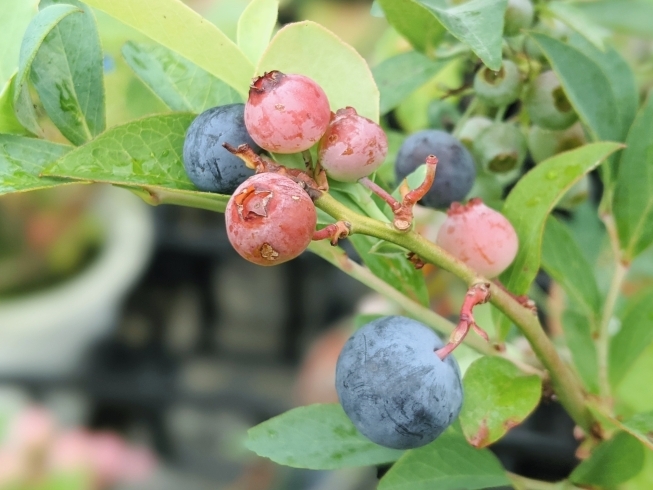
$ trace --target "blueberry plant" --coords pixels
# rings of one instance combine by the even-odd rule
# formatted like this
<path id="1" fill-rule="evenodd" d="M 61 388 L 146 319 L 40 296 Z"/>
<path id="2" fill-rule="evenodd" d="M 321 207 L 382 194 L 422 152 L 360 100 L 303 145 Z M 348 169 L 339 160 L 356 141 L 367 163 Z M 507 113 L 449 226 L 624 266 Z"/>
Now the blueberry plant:
<path id="1" fill-rule="evenodd" d="M 650 47 L 640 39 L 638 52 L 632 52 L 633 38 L 652 36 L 653 4 L 643 0 L 559 1 L 531 0 L 377 0 L 369 14 L 384 17 L 399 48 L 380 50 L 373 67 L 350 46 L 316 22 L 300 21 L 277 28 L 277 0 L 252 0 L 241 16 L 234 40 L 178 0 L 40 0 L 4 0 L 1 37 L 10 48 L 0 62 L 0 195 L 81 183 L 109 183 L 135 193 L 149 203 L 189 206 L 225 213 L 229 241 L 243 258 L 268 267 L 311 251 L 398 305 L 404 315 L 371 319 L 349 339 L 338 360 L 335 385 L 341 403 L 298 407 L 249 430 L 247 448 L 280 464 L 313 470 L 391 464 L 379 484 L 380 490 L 485 488 L 510 485 L 518 489 L 567 488 L 650 488 L 653 483 L 653 327 L 653 101 L 645 92 L 651 86 Z M 579 464 L 563 482 L 547 483 L 507 472 L 488 449 L 539 405 L 557 399 L 576 424 Z M 116 100 L 105 100 L 103 53 L 95 18 L 110 16 L 150 39 L 149 43 L 133 40 L 122 46 L 122 58 L 169 110 L 106 128 L 106 112 Z M 434 267 L 451 274 L 451 295 L 461 310 L 455 322 L 434 309 L 427 282 Z M 553 281 L 546 291 L 534 280 L 540 271 Z M 361 260 L 350 258 L 339 242 L 346 238 Z"/>

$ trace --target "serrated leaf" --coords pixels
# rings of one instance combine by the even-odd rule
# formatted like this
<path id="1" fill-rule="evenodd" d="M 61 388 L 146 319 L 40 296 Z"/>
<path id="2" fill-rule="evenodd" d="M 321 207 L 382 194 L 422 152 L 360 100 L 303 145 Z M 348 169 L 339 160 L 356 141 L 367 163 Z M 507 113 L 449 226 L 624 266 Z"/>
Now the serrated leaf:
<path id="1" fill-rule="evenodd" d="M 74 13 L 83 13 L 77 6 L 63 4 L 48 7 L 40 11 L 30 22 L 23 38 L 20 50 L 18 70 L 15 81 L 13 99 L 17 118 L 24 127 L 35 134 L 41 133 L 36 117 L 27 86 L 27 82 L 32 63 L 46 37 L 64 17 Z"/>
<path id="2" fill-rule="evenodd" d="M 559 78 L 569 100 L 582 122 L 588 126 L 594 140 L 605 140 L 622 141 L 626 129 L 615 123 L 615 114 L 620 114 L 620 109 L 609 80 L 599 65 L 578 49 L 551 37 L 537 33 L 530 33 L 531 37 L 542 50 Z"/>
<path id="3" fill-rule="evenodd" d="M 380 481 L 378 490 L 458 490 L 462 489 L 469 490 L 483 489 L 511 484 L 498 460 L 488 449 L 475 449 L 469 445 L 462 434 L 450 428 L 431 444 L 407 452 L 397 461 Z"/>
<path id="4" fill-rule="evenodd" d="M 641 293 L 628 301 L 625 312 L 621 321 L 621 329 L 611 340 L 609 350 L 609 376 L 611 384 L 616 387 L 638 358 L 653 341 L 653 329 L 651 325 L 653 321 L 653 291 L 649 289 Z"/>
<path id="5" fill-rule="evenodd" d="M 380 7 L 385 15 L 386 20 L 418 51 L 422 52 L 429 53 L 437 46 L 444 36 L 447 30 L 444 27 L 421 2 L 414 0 L 377 0 Z"/>
<path id="6" fill-rule="evenodd" d="M 653 3 L 649 0 L 600 0 L 591 2 L 578 2 L 574 4 L 580 11 L 590 19 L 597 23 L 620 32 L 642 36 L 653 37 L 653 25 L 650 21 L 653 16 Z"/>
<path id="7" fill-rule="evenodd" d="M 3 0 L 3 11 L 10 14 L 0 16 L 0 44 L 3 48 L 0 51 L 0 85 L 4 85 L 7 80 L 13 75 L 18 66 L 20 45 L 24 33 L 31 19 L 37 12 L 38 0 Z"/>
<path id="8" fill-rule="evenodd" d="M 129 41 L 122 47 L 122 53 L 127 63 L 141 80 L 169 107 L 174 111 L 188 111 L 200 113 L 212 107 L 233 103 L 242 102 L 242 98 L 238 92 L 222 81 L 165 47 L 158 45 L 139 43 Z"/>
<path id="9" fill-rule="evenodd" d="M 318 24 L 310 21 L 305 21 L 287 25 L 277 32 L 259 62 L 255 73 L 260 74 L 267 71 L 276 70 L 287 73 L 298 73 L 310 77 L 320 85 L 328 96 L 332 111 L 349 106 L 355 107 L 359 114 L 374 121 L 379 121 L 379 92 L 371 72 L 365 60 L 350 46 L 342 41 L 334 34 Z"/>
<path id="10" fill-rule="evenodd" d="M 277 21 L 279 4 L 278 0 L 252 0 L 245 9 L 238 21 L 237 32 L 237 44 L 243 52 L 255 66 L 268 45 Z"/>
<path id="11" fill-rule="evenodd" d="M 187 205 L 191 205 L 190 201 L 195 201 L 199 205 L 219 211 L 223 211 L 230 196 L 198 191 L 186 175 L 182 161 L 183 144 L 186 130 L 196 115 L 186 113 L 174 113 L 145 118 L 112 128 L 87 144 L 76 149 L 43 170 L 42 175 L 61 177 L 77 180 L 110 183 L 115 185 L 143 189 L 137 194 L 152 204 L 181 202 Z"/>
<path id="12" fill-rule="evenodd" d="M 573 302 L 581 307 L 588 316 L 590 321 L 595 324 L 601 312 L 601 297 L 592 266 L 588 261 L 572 235 L 565 225 L 550 215 L 546 222 L 542 245 L 542 267 L 565 291 Z"/>
<path id="13" fill-rule="evenodd" d="M 501 276 L 502 283 L 515 294 L 525 294 L 536 275 L 540 265 L 542 239 L 546 220 L 551 211 L 566 192 L 570 188 L 587 173 L 595 168 L 610 155 L 622 146 L 611 142 L 601 142 L 587 145 L 555 156 L 540 163 L 519 180 L 506 199 L 502 212 L 514 226 L 519 239 L 519 251 L 512 264 Z"/>
<path id="14" fill-rule="evenodd" d="M 85 3 L 106 13 L 144 34 L 165 47 L 175 52 L 229 85 L 242 95 L 247 96 L 249 85 L 254 72 L 254 66 L 234 42 L 215 26 L 179 0 L 84 0 Z"/>
<path id="15" fill-rule="evenodd" d="M 435 61 L 416 51 L 410 51 L 390 58 L 383 61 L 372 69 L 375 80 L 380 92 L 380 114 L 385 114 L 396 107 L 409 95 L 427 82 L 445 66 L 447 65 L 448 61 Z"/>
<path id="16" fill-rule="evenodd" d="M 13 97 L 15 74 L 13 75 L 0 90 L 0 133 L 19 134 L 27 134 L 27 132 L 16 118 L 14 110 Z"/>
<path id="17" fill-rule="evenodd" d="M 70 146 L 57 144 L 38 139 L 6 134 L 0 134 L 0 195 L 46 188 L 64 184 L 61 180 L 38 177 L 45 166 L 52 163 L 72 149 Z"/>
<path id="18" fill-rule="evenodd" d="M 323 404 L 296 408 L 249 429 L 246 447 L 260 456 L 266 457 L 277 463 L 298 468 L 322 470 L 381 464 L 395 461 L 402 455 L 403 451 L 382 447 L 368 440 L 355 428 L 339 404 Z"/>
<path id="19" fill-rule="evenodd" d="M 634 476 L 642 469 L 644 461 L 644 448 L 638 440 L 626 432 L 620 432 L 611 439 L 603 442 L 595 448 L 590 457 L 581 463 L 571 474 L 569 478 L 572 483 L 583 485 L 599 485 L 604 488 L 610 488 L 628 480 Z"/>
<path id="20" fill-rule="evenodd" d="M 573 4 L 557 1 L 546 3 L 545 8 L 558 19 L 590 41 L 595 47 L 601 50 L 605 50 L 604 40 L 610 34 L 609 31 L 594 23 L 580 10 Z"/>
<path id="21" fill-rule="evenodd" d="M 597 394 L 599 391 L 598 370 L 597 372 L 598 361 L 596 345 L 592 336 L 592 326 L 586 314 L 571 310 L 568 310 L 563 313 L 562 324 L 566 343 L 571 353 L 574 364 L 578 373 L 589 392 Z"/>
<path id="22" fill-rule="evenodd" d="M 380 240 L 364 235 L 355 234 L 348 238 L 367 267 L 378 277 L 413 300 L 425 306 L 429 304 L 428 294 L 423 273 L 415 268 L 405 255 L 392 255 L 375 253 L 371 251 Z"/>
<path id="23" fill-rule="evenodd" d="M 653 136 L 651 129 L 653 122 L 653 96 L 649 96 L 647 101 L 640 111 L 628 134 L 626 141 L 627 146 L 621 156 L 613 202 L 613 210 L 624 259 L 630 261 L 647 248 L 653 241 Z"/>
<path id="24" fill-rule="evenodd" d="M 427 9 L 431 11 L 445 28 L 456 38 L 469 46 L 476 55 L 491 69 L 497 71 L 502 67 L 502 47 L 503 39 L 504 17 L 508 0 L 471 0 L 455 7 L 445 8 L 440 8 L 434 5 L 426 4 Z"/>
<path id="25" fill-rule="evenodd" d="M 76 145 L 83 144 L 99 134 L 105 129 L 105 100 L 103 70 L 103 56 L 96 24 L 90 8 L 84 6 L 76 0 L 41 0 L 41 10 L 51 5 L 70 3 L 83 10 L 82 14 L 65 17 L 49 32 L 38 50 L 31 67 L 30 78 L 39 96 L 40 101 L 51 120 L 68 140 Z"/>
<path id="26" fill-rule="evenodd" d="M 460 417 L 460 422 L 465 436 L 472 445 L 480 448 L 485 447 L 503 437 L 509 429 L 521 423 L 538 405 L 541 395 L 541 381 L 538 376 L 526 375 L 509 361 L 496 357 L 482 357 L 471 364 L 464 375 L 463 382 L 465 397 Z"/>

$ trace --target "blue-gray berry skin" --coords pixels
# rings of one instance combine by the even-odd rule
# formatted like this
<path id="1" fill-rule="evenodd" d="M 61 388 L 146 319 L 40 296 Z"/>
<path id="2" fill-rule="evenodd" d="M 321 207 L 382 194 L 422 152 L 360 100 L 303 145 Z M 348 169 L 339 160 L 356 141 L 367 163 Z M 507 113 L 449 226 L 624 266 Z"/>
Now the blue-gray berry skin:
<path id="1" fill-rule="evenodd" d="M 247 168 L 241 159 L 233 155 L 222 146 L 225 142 L 235 147 L 246 143 L 258 153 L 260 149 L 249 135 L 244 124 L 244 104 L 240 103 L 214 107 L 203 112 L 192 122 L 187 131 L 183 149 L 184 167 L 189 178 L 199 190 L 226 194 L 230 194 L 243 182 L 250 176 L 254 174 L 254 170 Z"/>
<path id="2" fill-rule="evenodd" d="M 341 352 L 336 367 L 336 387 L 341 405 L 358 430 L 375 443 L 391 448 L 402 449 L 416 448 L 432 442 L 458 417 L 463 401 L 463 393 L 460 372 L 456 360 L 450 355 L 443 362 L 434 352 L 444 344 L 433 331 L 417 321 L 401 316 L 388 316 L 372 321 L 354 333 Z"/>
<path id="3" fill-rule="evenodd" d="M 448 208 L 452 202 L 465 200 L 464 199 L 473 186 L 476 175 L 476 169 L 472 155 L 462 143 L 450 134 L 439 130 L 422 130 L 407 137 L 400 149 L 397 156 L 395 166 L 395 173 L 398 183 L 424 163 L 427 156 L 433 154 L 439 159 L 434 182 L 431 188 L 419 203 L 429 207 L 444 209 Z"/>

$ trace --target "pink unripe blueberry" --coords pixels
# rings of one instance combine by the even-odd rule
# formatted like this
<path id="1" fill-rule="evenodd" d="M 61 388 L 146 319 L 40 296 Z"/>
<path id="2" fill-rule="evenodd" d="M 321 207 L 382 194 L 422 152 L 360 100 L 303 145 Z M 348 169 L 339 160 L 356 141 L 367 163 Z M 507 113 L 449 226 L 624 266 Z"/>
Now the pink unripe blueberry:
<path id="1" fill-rule="evenodd" d="M 244 120 L 248 133 L 259 146 L 272 152 L 281 153 L 297 153 L 309 148 L 319 141 L 326 130 L 330 120 L 331 113 L 327 96 L 320 86 L 313 79 L 297 74 L 284 74 L 278 71 L 271 71 L 254 80 L 250 88 L 248 101 L 245 106 Z"/>
<path id="2" fill-rule="evenodd" d="M 303 252 L 311 242 L 317 221 L 317 215 L 313 202 L 301 186 L 286 176 L 270 173 L 263 173 L 252 176 L 237 188 L 227 204 L 225 215 L 228 238 L 235 250 L 244 258 L 257 264 L 267 266 L 279 264 L 295 258 Z"/>
<path id="3" fill-rule="evenodd" d="M 381 127 L 371 120 L 357 114 L 355 108 L 347 107 L 337 111 L 332 117 L 331 121 L 325 133 L 319 143 L 318 150 L 319 159 L 328 176 L 336 180 L 346 182 L 354 182 L 369 175 L 377 169 L 384 161 L 388 150 L 387 136 Z"/>
<path id="4" fill-rule="evenodd" d="M 495 277 L 505 270 L 512 262 L 517 254 L 518 246 L 518 238 L 512 225 L 501 213 L 487 207 L 480 199 L 476 198 L 471 200 L 465 205 L 458 203 L 453 203 L 448 211 L 448 216 L 438 232 L 436 243 L 480 274 L 488 278 Z"/>

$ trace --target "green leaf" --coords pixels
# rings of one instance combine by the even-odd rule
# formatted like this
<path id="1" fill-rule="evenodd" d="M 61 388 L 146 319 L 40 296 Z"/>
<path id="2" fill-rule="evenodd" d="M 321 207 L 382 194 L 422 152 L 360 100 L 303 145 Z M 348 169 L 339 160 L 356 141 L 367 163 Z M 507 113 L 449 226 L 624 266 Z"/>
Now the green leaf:
<path id="1" fill-rule="evenodd" d="M 409 95 L 427 82 L 446 65 L 448 61 L 435 61 L 415 51 L 410 51 L 390 58 L 383 61 L 372 70 L 375 80 L 380 92 L 380 111 L 382 115 L 393 109 L 398 105 Z"/>
<path id="2" fill-rule="evenodd" d="M 311 21 L 305 21 L 286 25 L 274 36 L 259 62 L 256 72 L 260 74 L 267 71 L 277 70 L 288 73 L 300 73 L 313 79 L 320 85 L 328 96 L 331 108 L 335 110 L 349 106 L 355 107 L 359 114 L 374 121 L 379 120 L 379 92 L 371 72 L 365 60 L 351 47 L 325 28 Z"/>
<path id="3" fill-rule="evenodd" d="M 182 161 L 183 144 L 186 130 L 194 118 L 195 114 L 181 113 L 174 113 L 165 115 L 149 117 L 112 128 L 87 144 L 76 149 L 46 168 L 42 173 L 49 176 L 64 177 L 69 179 L 109 183 L 121 186 L 142 189 L 137 194 L 152 204 L 167 203 L 193 205 L 223 211 L 230 196 L 197 191 L 185 172 Z"/>
<path id="4" fill-rule="evenodd" d="M 0 51 L 0 86 L 5 84 L 14 73 L 18 66 L 20 45 L 24 33 L 31 19 L 37 12 L 38 0 L 3 0 L 3 11 L 11 14 L 0 16 L 0 44 L 3 48 Z"/>
<path id="5" fill-rule="evenodd" d="M 605 488 L 612 487 L 628 480 L 633 477 L 642 469 L 644 461 L 644 448 L 638 440 L 626 432 L 620 432 L 611 439 L 602 443 L 596 447 L 589 458 L 581 463 L 572 473 L 569 478 L 572 483 L 583 485 L 599 485 Z"/>
<path id="6" fill-rule="evenodd" d="M 597 63 L 578 49 L 553 38 L 537 33 L 529 34 L 542 50 L 558 76 L 568 98 L 582 122 L 588 126 L 594 140 L 607 140 L 622 141 L 626 129 L 615 123 L 615 115 L 621 112 L 611 84 L 605 73 Z"/>
<path id="7" fill-rule="evenodd" d="M 503 437 L 509 429 L 521 423 L 538 405 L 541 395 L 541 379 L 537 376 L 523 374 L 513 363 L 498 357 L 482 357 L 471 364 L 464 375 L 463 382 L 465 397 L 460 417 L 460 422 L 466 438 L 475 447 L 483 448 Z"/>
<path id="8" fill-rule="evenodd" d="M 179 0 L 83 0 L 86 4 L 103 11 L 149 37 L 155 41 L 180 55 L 229 85 L 242 95 L 246 97 L 254 70 L 253 65 L 237 45 L 215 26 Z"/>
<path id="9" fill-rule="evenodd" d="M 469 46 L 476 55 L 491 69 L 496 71 L 500 69 L 502 64 L 502 47 L 503 39 L 504 17 L 508 0 L 472 0 L 457 6 L 443 9 L 433 5 L 426 4 L 427 9 L 431 11 L 445 28 L 456 38 Z"/>
<path id="10" fill-rule="evenodd" d="M 569 38 L 569 44 L 580 51 L 597 64 L 602 71 L 611 86 L 611 91 L 619 110 L 621 134 L 619 141 L 623 141 L 636 116 L 639 106 L 639 89 L 632 69 L 628 63 L 617 50 L 609 46 L 602 52 L 581 36 L 574 35 Z"/>
<path id="11" fill-rule="evenodd" d="M 540 266 L 541 248 L 544 226 L 548 215 L 565 193 L 570 188 L 587 173 L 596 167 L 611 154 L 620 148 L 620 144 L 609 142 L 601 142 L 586 145 L 577 149 L 559 154 L 542 162 L 522 177 L 507 197 L 502 212 L 514 226 L 519 239 L 519 251 L 513 263 L 501 276 L 501 280 L 508 289 L 517 294 L 525 294 L 535 277 Z"/>
<path id="12" fill-rule="evenodd" d="M 488 449 L 475 449 L 469 445 L 462 434 L 450 428 L 431 444 L 406 452 L 392 467 L 380 481 L 378 490 L 458 490 L 462 489 L 471 490 L 490 488 L 510 484 L 500 462 Z"/>
<path id="13" fill-rule="evenodd" d="M 200 113 L 212 107 L 233 103 L 242 102 L 241 95 L 228 85 L 182 57 L 162 46 L 139 43 L 129 41 L 122 47 L 122 53 L 127 63 L 141 80 L 169 107 L 175 111 L 188 111 Z"/>
<path id="14" fill-rule="evenodd" d="M 421 2 L 414 0 L 378 0 L 378 4 L 382 9 L 385 14 L 386 19 L 417 51 L 429 53 L 434 50 L 446 33 L 446 29 Z"/>
<path id="15" fill-rule="evenodd" d="M 75 145 L 83 144 L 99 134 L 105 129 L 105 100 L 103 70 L 103 55 L 95 20 L 90 8 L 85 7 L 76 0 L 41 0 L 41 8 L 56 4 L 71 3 L 83 10 L 82 15 L 66 16 L 48 34 L 41 45 L 31 65 L 31 80 L 49 117 L 65 137 Z"/>
<path id="16" fill-rule="evenodd" d="M 580 10 L 573 4 L 557 1 L 546 3 L 545 8 L 558 19 L 580 34 L 593 44 L 597 48 L 603 51 L 605 49 L 604 42 L 605 38 L 610 34 L 609 31 L 594 23 Z"/>
<path id="17" fill-rule="evenodd" d="M 71 150 L 70 146 L 57 144 L 42 140 L 13 135 L 0 134 L 0 195 L 17 192 L 21 192 L 57 186 L 65 183 L 60 180 L 38 177 L 45 166 L 53 162 Z"/>
<path id="18" fill-rule="evenodd" d="M 574 4 L 580 11 L 590 19 L 595 22 L 609 28 L 620 32 L 642 36 L 653 37 L 653 25 L 650 21 L 653 17 L 653 3 L 649 0 L 599 0 L 591 2 L 579 2 Z"/>
<path id="19" fill-rule="evenodd" d="M 269 43 L 277 20 L 279 4 L 278 0 L 253 0 L 248 5 L 239 19 L 237 31 L 237 44 L 243 52 L 255 66 Z"/>
<path id="20" fill-rule="evenodd" d="M 546 222 L 542 245 L 542 267 L 565 291 L 573 302 L 581 307 L 594 325 L 601 312 L 601 297 L 592 266 L 588 261 L 569 230 L 566 226 L 550 215 Z"/>
<path id="21" fill-rule="evenodd" d="M 423 273 L 415 268 L 413 264 L 408 260 L 405 254 L 381 254 L 374 251 L 380 240 L 364 235 L 355 234 L 349 237 L 349 240 L 367 267 L 378 277 L 410 298 L 425 306 L 429 304 L 428 292 Z"/>
<path id="22" fill-rule="evenodd" d="M 571 310 L 568 310 L 563 313 L 562 324 L 566 343 L 571 353 L 576 369 L 588 391 L 595 394 L 599 393 L 598 371 L 597 373 L 598 360 L 595 341 L 592 336 L 592 326 L 587 314 Z"/>
<path id="23" fill-rule="evenodd" d="M 396 461 L 404 452 L 383 447 L 370 441 L 357 431 L 339 404 L 323 404 L 296 408 L 251 428 L 248 432 L 246 447 L 260 456 L 266 457 L 277 463 L 298 468 L 304 468 L 322 470 L 381 464 Z"/>
<path id="24" fill-rule="evenodd" d="M 622 423 L 625 430 L 638 439 L 646 446 L 650 449 L 653 449 L 653 412 L 636 414 Z"/>
<path id="25" fill-rule="evenodd" d="M 628 301 L 621 323 L 621 330 L 611 339 L 609 354 L 609 376 L 611 384 L 616 387 L 637 359 L 653 341 L 653 329 L 651 325 L 653 321 L 653 291 L 648 289 Z"/>
<path id="26" fill-rule="evenodd" d="M 28 26 L 22 41 L 19 58 L 19 64 L 14 87 L 14 106 L 17 118 L 24 127 L 35 134 L 40 133 L 27 85 L 28 76 L 30 72 L 32 63 L 46 37 L 62 19 L 73 13 L 83 13 L 77 6 L 61 4 L 48 7 L 40 11 L 32 20 Z"/>
<path id="27" fill-rule="evenodd" d="M 640 111 L 628 134 L 626 141 L 627 146 L 621 156 L 613 203 L 613 210 L 620 242 L 623 250 L 623 258 L 629 262 L 653 243 L 653 136 L 651 129 L 653 122 L 653 96 L 649 95 L 648 100 Z"/>
<path id="28" fill-rule="evenodd" d="M 0 90 L 0 133 L 21 134 L 25 134 L 27 133 L 16 117 L 14 110 L 13 97 L 15 76 L 12 76 Z"/>

